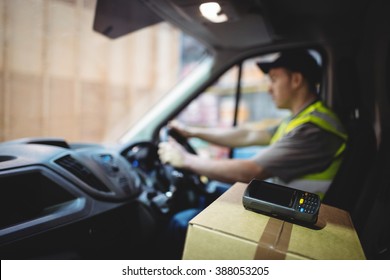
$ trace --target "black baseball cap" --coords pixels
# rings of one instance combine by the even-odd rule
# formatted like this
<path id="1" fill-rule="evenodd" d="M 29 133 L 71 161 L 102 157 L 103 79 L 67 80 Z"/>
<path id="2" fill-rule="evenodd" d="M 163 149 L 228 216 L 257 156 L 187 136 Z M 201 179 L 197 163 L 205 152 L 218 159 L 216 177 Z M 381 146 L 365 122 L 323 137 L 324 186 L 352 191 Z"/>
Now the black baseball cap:
<path id="1" fill-rule="evenodd" d="M 321 78 L 321 68 L 318 64 L 314 58 L 308 51 L 304 50 L 289 50 L 289 51 L 281 51 L 279 57 L 272 62 L 258 62 L 257 64 L 264 73 L 268 74 L 270 70 L 274 68 L 278 68 L 282 67 L 294 72 L 299 72 L 307 79 L 310 84 L 315 84 L 319 82 Z"/>

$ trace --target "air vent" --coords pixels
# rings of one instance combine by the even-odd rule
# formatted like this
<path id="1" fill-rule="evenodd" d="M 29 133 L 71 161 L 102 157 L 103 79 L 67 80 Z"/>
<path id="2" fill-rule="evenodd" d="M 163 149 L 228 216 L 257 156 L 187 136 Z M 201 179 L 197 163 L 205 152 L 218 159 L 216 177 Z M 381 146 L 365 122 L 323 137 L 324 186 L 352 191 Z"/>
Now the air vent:
<path id="1" fill-rule="evenodd" d="M 107 192 L 111 192 L 91 171 L 75 159 L 69 155 L 56 160 L 55 162 L 62 167 L 71 173 L 91 187 L 99 191 Z"/>

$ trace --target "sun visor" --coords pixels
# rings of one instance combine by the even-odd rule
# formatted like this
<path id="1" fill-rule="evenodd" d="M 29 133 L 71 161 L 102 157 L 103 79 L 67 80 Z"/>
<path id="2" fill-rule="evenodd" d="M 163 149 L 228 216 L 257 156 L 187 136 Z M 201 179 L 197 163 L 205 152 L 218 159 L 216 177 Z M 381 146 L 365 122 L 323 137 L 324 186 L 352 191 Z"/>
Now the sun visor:
<path id="1" fill-rule="evenodd" d="M 134 0 L 130 1 L 126 0 L 98 0 L 97 2 L 93 26 L 93 30 L 94 30 L 112 39 L 114 39 L 162 21 L 163 20 L 151 10 L 140 0 Z"/>

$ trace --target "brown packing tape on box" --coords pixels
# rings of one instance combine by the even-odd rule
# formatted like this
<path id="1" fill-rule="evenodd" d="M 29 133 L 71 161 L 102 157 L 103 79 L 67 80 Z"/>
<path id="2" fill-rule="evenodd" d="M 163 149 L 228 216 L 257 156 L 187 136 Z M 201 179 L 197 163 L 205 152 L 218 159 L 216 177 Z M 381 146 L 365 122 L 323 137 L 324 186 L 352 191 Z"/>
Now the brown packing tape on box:
<path id="1" fill-rule="evenodd" d="M 289 244 L 292 228 L 292 223 L 286 223 L 281 220 L 273 218 L 270 218 L 258 243 L 255 254 L 254 259 L 285 259 Z"/>
<path id="2" fill-rule="evenodd" d="M 280 220 L 246 210 L 242 204 L 242 196 L 247 185 L 242 183 L 236 183 L 229 190 L 193 219 L 190 222 L 183 254 L 183 259 L 365 259 L 364 254 L 348 213 L 342 210 L 325 205 L 321 206 L 318 225 L 312 229 Z"/>

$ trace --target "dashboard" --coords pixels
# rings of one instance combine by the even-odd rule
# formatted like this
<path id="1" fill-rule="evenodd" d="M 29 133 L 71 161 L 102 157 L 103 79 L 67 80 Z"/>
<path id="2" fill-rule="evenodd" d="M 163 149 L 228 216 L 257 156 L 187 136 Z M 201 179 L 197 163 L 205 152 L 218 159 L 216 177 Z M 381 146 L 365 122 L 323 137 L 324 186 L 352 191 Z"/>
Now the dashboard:
<path id="1" fill-rule="evenodd" d="M 100 258 L 156 258 L 156 255 L 142 255 L 158 234 L 160 225 L 169 211 L 169 205 L 172 192 L 167 181 L 156 180 L 156 160 L 152 144 L 136 146 L 121 153 L 116 150 L 99 145 L 77 144 L 71 145 L 60 139 L 41 139 L 27 138 L 0 144 L 0 254 L 2 259 L 39 258 L 63 258 L 67 259 Z"/>

